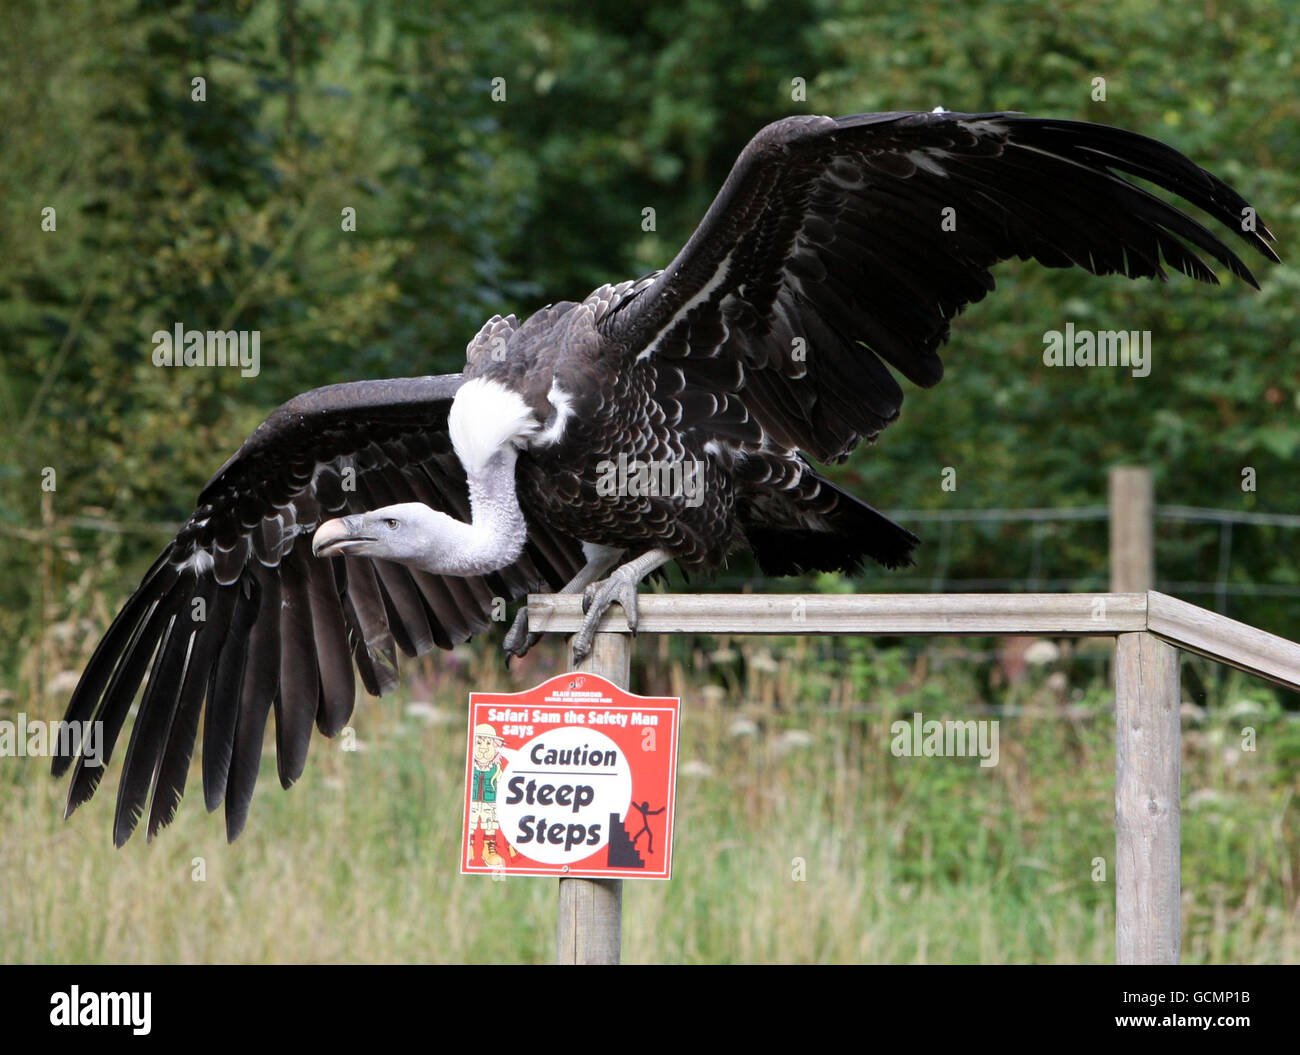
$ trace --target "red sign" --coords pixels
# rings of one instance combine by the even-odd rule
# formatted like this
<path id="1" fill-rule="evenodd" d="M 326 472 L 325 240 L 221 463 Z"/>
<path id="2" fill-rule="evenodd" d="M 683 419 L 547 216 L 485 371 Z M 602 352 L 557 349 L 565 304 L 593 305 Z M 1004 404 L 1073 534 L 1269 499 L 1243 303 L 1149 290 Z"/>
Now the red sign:
<path id="1" fill-rule="evenodd" d="M 521 693 L 471 693 L 461 873 L 668 879 L 670 875 L 680 700 L 632 695 L 597 674 L 567 673 Z"/>

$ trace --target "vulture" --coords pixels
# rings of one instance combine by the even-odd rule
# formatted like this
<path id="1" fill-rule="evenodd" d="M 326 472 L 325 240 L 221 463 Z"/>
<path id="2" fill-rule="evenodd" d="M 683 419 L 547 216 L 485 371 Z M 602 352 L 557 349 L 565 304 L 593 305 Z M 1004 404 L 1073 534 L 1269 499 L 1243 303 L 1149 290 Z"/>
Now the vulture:
<path id="1" fill-rule="evenodd" d="M 340 732 L 353 710 L 357 679 L 374 696 L 397 685 L 396 656 L 449 648 L 485 629 L 503 604 L 535 591 L 583 592 L 587 620 L 573 643 L 578 657 L 589 651 L 600 615 L 617 601 L 634 630 L 638 582 L 670 561 L 689 574 L 708 571 L 746 547 L 766 575 L 857 570 L 869 559 L 890 569 L 908 563 L 917 537 L 825 478 L 814 463 L 838 463 L 897 419 L 904 395 L 896 374 L 923 388 L 939 382 L 951 318 L 995 288 L 990 268 L 1009 257 L 1094 273 L 1166 279 L 1166 265 L 1202 282 L 1218 283 L 1206 256 L 1258 289 L 1250 269 L 1204 225 L 1131 180 L 1143 180 L 1197 207 L 1273 262 L 1272 235 L 1236 191 L 1168 145 L 1115 127 L 1017 114 L 941 112 L 789 117 L 763 128 L 744 149 L 694 234 L 663 271 L 595 290 L 584 301 L 552 303 L 524 320 L 494 316 L 468 344 L 463 374 L 333 384 L 295 397 L 274 411 L 203 488 L 192 516 L 160 555 L 99 642 L 68 704 L 66 722 L 100 721 L 106 763 L 140 694 L 118 788 L 113 836 L 120 847 L 146 815 L 148 839 L 174 818 L 203 718 L 202 785 L 209 811 L 224 803 L 228 839 L 244 828 L 272 711 L 278 779 L 287 788 L 303 773 L 313 725 L 328 737 Z M 92 796 L 106 770 L 81 752 L 55 757 L 55 776 L 71 771 L 67 815 Z M 507 655 L 521 656 L 535 641 L 523 606 L 504 641 Z"/>

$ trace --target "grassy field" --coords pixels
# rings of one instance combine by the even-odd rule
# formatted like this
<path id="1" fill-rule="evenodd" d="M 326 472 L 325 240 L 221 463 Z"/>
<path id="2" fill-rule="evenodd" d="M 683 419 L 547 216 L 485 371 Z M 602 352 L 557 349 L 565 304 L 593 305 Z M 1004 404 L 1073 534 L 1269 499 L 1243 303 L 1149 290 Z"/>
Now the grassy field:
<path id="1" fill-rule="evenodd" d="M 627 962 L 1104 962 L 1113 958 L 1113 724 L 1104 642 L 1036 666 L 1013 685 L 988 688 L 989 661 L 948 642 L 921 652 L 843 638 L 816 642 L 700 639 L 695 649 L 669 655 L 666 642 L 642 637 L 634 688 L 684 696 L 674 879 L 625 887 L 624 957 Z M 150 846 L 139 835 L 121 852 L 111 847 L 110 820 L 121 749 L 99 796 L 68 823 L 61 820 L 63 785 L 49 778 L 47 760 L 0 758 L 0 962 L 548 962 L 553 956 L 556 886 L 552 880 L 462 878 L 457 874 L 468 689 L 525 687 L 559 669 L 553 645 L 508 674 L 485 645 L 441 664 L 411 663 L 401 696 L 362 701 L 353 720 L 358 751 L 318 737 L 303 780 L 286 794 L 277 785 L 270 740 L 249 825 L 237 844 L 225 845 L 221 818 L 204 813 L 195 772 L 177 822 Z M 1185 706 L 1183 907 L 1186 962 L 1294 962 L 1300 959 L 1300 815 L 1296 803 L 1300 724 L 1287 719 L 1267 685 L 1232 674 L 1211 690 L 1208 709 Z M 895 758 L 890 752 L 889 722 L 918 710 L 930 717 L 1000 717 L 1000 761 L 989 769 L 968 758 Z M 30 717 L 58 717 L 67 677 L 26 708 Z M 1258 751 L 1240 750 L 1245 726 L 1257 729 Z M 22 710 L 13 691 L 0 704 L 0 719 Z"/>

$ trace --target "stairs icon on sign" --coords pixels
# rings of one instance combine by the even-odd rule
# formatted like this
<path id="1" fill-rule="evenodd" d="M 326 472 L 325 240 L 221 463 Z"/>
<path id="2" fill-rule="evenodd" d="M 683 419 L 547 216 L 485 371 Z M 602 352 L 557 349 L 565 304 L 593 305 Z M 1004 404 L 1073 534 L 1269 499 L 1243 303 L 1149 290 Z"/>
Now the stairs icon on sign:
<path id="1" fill-rule="evenodd" d="M 645 864 L 616 813 L 611 813 L 609 817 L 610 835 L 607 851 L 607 866 L 623 868 L 644 868 Z"/>

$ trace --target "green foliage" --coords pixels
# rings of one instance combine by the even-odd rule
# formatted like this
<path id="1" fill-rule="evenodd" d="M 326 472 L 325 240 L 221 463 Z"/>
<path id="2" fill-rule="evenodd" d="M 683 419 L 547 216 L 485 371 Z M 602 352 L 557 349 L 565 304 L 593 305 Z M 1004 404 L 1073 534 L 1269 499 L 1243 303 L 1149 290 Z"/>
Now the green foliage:
<path id="1" fill-rule="evenodd" d="M 1289 250 L 1300 213 L 1293 199 L 1300 24 L 1270 0 L 1216 7 L 1118 2 L 944 4 L 850 0 L 564 4 L 550 0 L 513 13 L 379 0 L 354 7 L 286 0 L 224 0 L 179 4 L 111 0 L 62 8 L 8 4 L 0 25 L 13 46 L 0 61 L 0 133 L 9 221 L 0 231 L 0 538 L 0 669 L 8 671 L 80 599 L 88 623 L 61 654 L 71 667 L 223 459 L 275 404 L 310 387 L 346 379 L 454 370 L 478 325 L 494 312 L 523 312 L 665 264 L 695 226 L 742 144 L 763 124 L 791 112 L 1009 108 L 1113 123 L 1163 138 L 1239 186 Z M 882 509 L 1099 504 L 1111 463 L 1150 463 L 1163 502 L 1300 513 L 1291 467 L 1299 444 L 1300 376 L 1289 357 L 1299 318 L 1296 268 L 1259 263 L 1262 294 L 1232 280 L 1209 290 L 1179 276 L 1160 286 L 1017 265 L 1002 268 L 999 292 L 956 322 L 945 384 L 910 396 L 901 422 L 837 472 Z M 1044 368 L 1041 335 L 1065 324 L 1153 331 L 1152 376 Z M 162 370 L 151 364 L 150 334 L 178 323 L 195 328 L 249 327 L 262 333 L 262 373 Z M 1033 559 L 1024 526 L 957 525 L 943 558 L 952 577 L 1001 579 L 1026 573 Z M 1300 581 L 1289 532 L 1250 528 L 1234 536 L 1232 580 L 1285 585 Z M 1045 577 L 1103 581 L 1104 535 L 1087 525 L 1046 529 L 1040 570 Z M 1218 532 L 1169 528 L 1159 539 L 1162 580 L 1213 579 L 1219 559 Z M 1292 604 L 1268 597 L 1236 601 L 1232 615 L 1293 634 Z M 928 529 L 920 577 L 940 564 L 939 530 Z M 1258 493 L 1240 491 L 1242 466 L 1258 470 Z M 91 532 L 85 517 L 127 526 L 123 533 Z M 889 574 L 869 574 L 857 588 L 891 589 Z M 957 468 L 958 491 L 939 489 L 943 466 Z M 57 232 L 39 229 L 44 207 L 57 208 Z M 40 473 L 57 469 L 58 491 L 43 495 Z M 206 101 L 192 100 L 193 77 L 206 77 Z M 642 209 L 655 208 L 658 229 L 642 231 Z M 345 208 L 356 209 L 356 232 L 341 229 Z M 1106 77 L 1106 101 L 1091 98 L 1097 76 Z"/>

